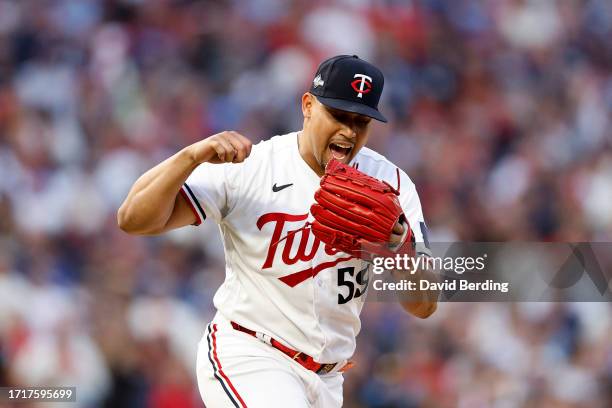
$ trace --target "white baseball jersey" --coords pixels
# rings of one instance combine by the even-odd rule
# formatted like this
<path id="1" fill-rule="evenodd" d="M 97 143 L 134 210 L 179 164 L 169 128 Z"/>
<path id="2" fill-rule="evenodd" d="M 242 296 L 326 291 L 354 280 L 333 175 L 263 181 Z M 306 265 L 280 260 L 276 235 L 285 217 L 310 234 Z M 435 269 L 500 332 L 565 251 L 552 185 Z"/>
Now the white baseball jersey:
<path id="1" fill-rule="evenodd" d="M 308 354 L 321 363 L 333 363 L 352 357 L 360 327 L 359 315 L 363 305 L 369 272 L 367 263 L 331 249 L 315 238 L 309 229 L 291 234 L 313 219 L 309 212 L 321 179 L 301 157 L 298 148 L 298 132 L 270 138 L 252 147 L 251 155 L 241 164 L 202 164 L 190 175 L 183 187 L 183 195 L 188 198 L 200 221 L 210 218 L 219 225 L 225 250 L 226 279 L 214 296 L 214 305 L 224 317 L 252 330 L 266 334 L 294 349 Z M 427 239 L 420 201 L 414 185 L 407 175 L 400 170 L 400 202 L 417 241 L 422 242 Z M 397 186 L 396 167 L 383 156 L 364 146 L 350 164 L 357 164 L 360 171 Z"/>

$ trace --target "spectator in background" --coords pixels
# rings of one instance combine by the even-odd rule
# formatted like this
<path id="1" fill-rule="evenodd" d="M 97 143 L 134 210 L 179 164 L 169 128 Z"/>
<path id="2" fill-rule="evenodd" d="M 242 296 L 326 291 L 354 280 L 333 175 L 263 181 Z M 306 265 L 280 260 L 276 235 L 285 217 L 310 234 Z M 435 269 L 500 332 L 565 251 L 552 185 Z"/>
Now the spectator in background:
<path id="1" fill-rule="evenodd" d="M 376 63 L 387 75 L 384 112 L 392 112 L 392 127 L 373 129 L 377 149 L 414 176 L 434 241 L 471 240 L 611 241 L 612 237 L 612 114 L 612 7 L 607 0 L 563 1 L 437 1 L 297 1 L 249 0 L 233 2 L 98 0 L 41 2 L 33 0 L 0 0 L 0 253 L 0 365 L 9 384 L 26 385 L 31 365 L 20 348 L 42 338 L 55 348 L 51 360 L 58 358 L 61 346 L 82 348 L 94 363 L 82 380 L 92 406 L 170 406 L 169 401 L 199 401 L 184 355 L 195 354 L 196 341 L 172 338 L 174 316 L 197 333 L 198 323 L 210 320 L 212 291 L 222 280 L 223 266 L 219 243 L 187 229 L 162 239 L 141 240 L 123 237 L 114 228 L 114 211 L 136 177 L 170 152 L 224 128 L 236 128 L 255 141 L 265 135 L 285 133 L 301 112 L 292 109 L 317 62 L 332 54 L 356 53 Z M 396 319 L 393 307 L 370 303 L 365 309 L 359 343 L 358 367 L 347 377 L 346 407 L 405 406 L 610 406 L 612 377 L 611 312 L 608 304 L 526 305 L 455 305 L 440 309 L 432 324 Z M 271 87 L 283 97 L 270 101 L 261 90 Z M 169 318 L 161 321 L 151 310 L 163 310 Z"/>

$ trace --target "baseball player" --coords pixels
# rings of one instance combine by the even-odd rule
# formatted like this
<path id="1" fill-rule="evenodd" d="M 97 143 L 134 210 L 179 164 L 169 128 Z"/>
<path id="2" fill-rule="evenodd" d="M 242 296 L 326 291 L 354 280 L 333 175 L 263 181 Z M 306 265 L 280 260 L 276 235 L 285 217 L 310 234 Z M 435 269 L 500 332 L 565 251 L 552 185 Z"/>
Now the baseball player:
<path id="1" fill-rule="evenodd" d="M 419 198 L 414 185 L 406 174 L 381 155 L 365 147 L 372 119 L 387 122 L 377 108 L 384 84 L 383 75 L 375 66 L 355 56 L 342 55 L 328 59 L 319 66 L 309 91 L 302 96 L 303 127 L 301 131 L 273 137 L 254 146 L 245 136 L 233 131 L 219 133 L 187 147 L 147 172 L 136 181 L 118 212 L 118 224 L 124 231 L 135 234 L 158 234 L 176 228 L 210 222 L 218 223 L 224 245 L 226 261 L 226 279 L 213 297 L 217 313 L 206 329 L 198 349 L 197 374 L 199 390 L 208 407 L 342 407 L 343 372 L 350 368 L 360 326 L 360 314 L 369 277 L 369 263 L 348 245 L 365 240 L 314 214 L 327 214 L 336 219 L 335 210 L 349 217 L 362 211 L 356 206 L 347 212 L 326 202 L 323 181 L 348 180 L 356 175 L 366 181 L 355 184 L 378 183 L 364 199 L 380 196 L 389 201 L 392 222 L 379 221 L 387 250 L 414 254 L 426 239 L 425 226 Z M 436 308 L 435 300 L 424 298 L 419 302 L 402 303 L 407 312 L 422 318 L 428 317 Z M 343 193 L 333 193 L 339 200 Z"/>

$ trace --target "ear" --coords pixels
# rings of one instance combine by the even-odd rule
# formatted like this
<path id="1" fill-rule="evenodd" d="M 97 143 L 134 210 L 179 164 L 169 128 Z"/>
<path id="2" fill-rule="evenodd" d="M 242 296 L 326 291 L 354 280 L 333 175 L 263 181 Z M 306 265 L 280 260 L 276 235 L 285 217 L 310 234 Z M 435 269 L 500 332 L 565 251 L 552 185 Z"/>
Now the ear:
<path id="1" fill-rule="evenodd" d="M 308 92 L 307 92 L 302 95 L 302 111 L 304 118 L 304 119 L 308 119 L 311 117 L 314 104 L 314 96 Z"/>

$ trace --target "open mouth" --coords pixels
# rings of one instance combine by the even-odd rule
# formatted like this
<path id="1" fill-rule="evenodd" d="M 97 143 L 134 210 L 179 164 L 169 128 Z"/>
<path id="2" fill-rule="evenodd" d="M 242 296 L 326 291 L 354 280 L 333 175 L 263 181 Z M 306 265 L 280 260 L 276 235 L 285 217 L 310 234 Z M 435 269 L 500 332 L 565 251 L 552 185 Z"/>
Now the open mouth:
<path id="1" fill-rule="evenodd" d="M 337 160 L 342 161 L 347 158 L 352 150 L 353 146 L 349 144 L 339 143 L 330 143 L 329 147 L 332 157 Z"/>

